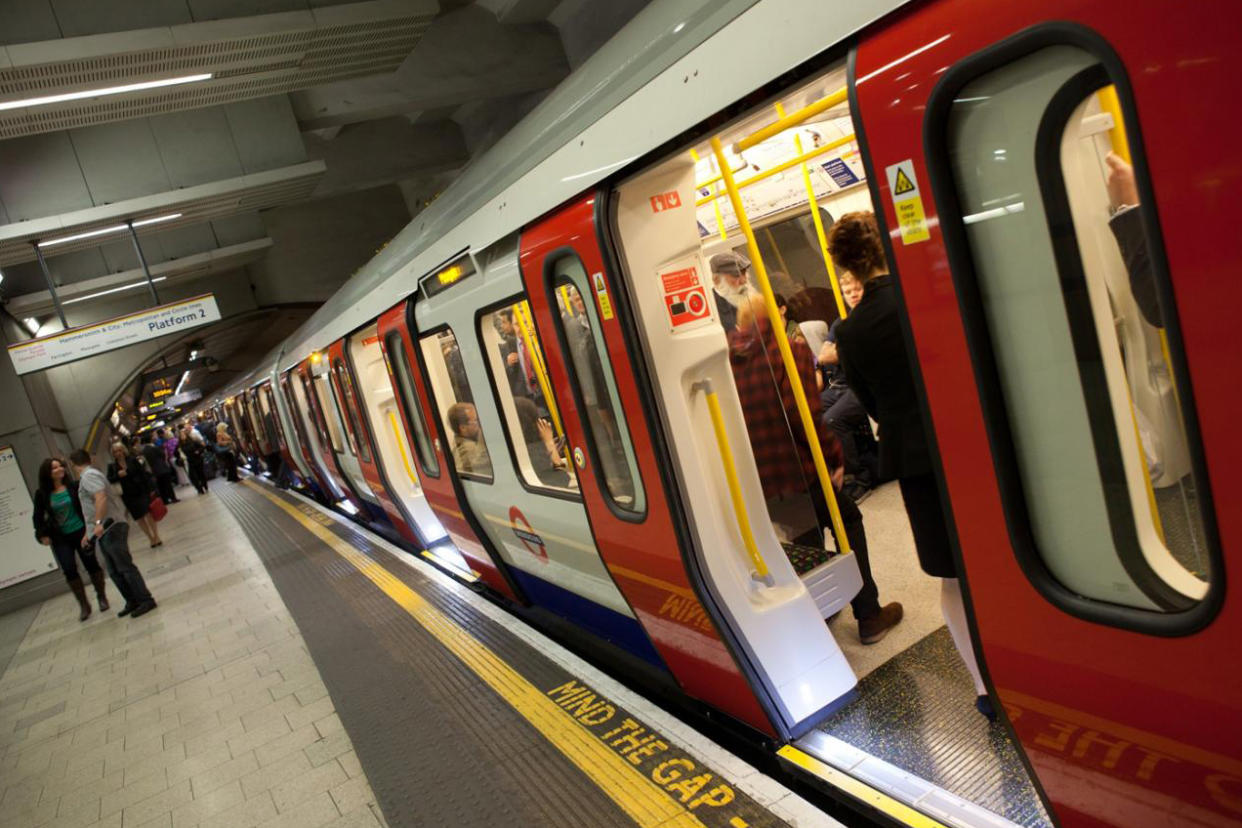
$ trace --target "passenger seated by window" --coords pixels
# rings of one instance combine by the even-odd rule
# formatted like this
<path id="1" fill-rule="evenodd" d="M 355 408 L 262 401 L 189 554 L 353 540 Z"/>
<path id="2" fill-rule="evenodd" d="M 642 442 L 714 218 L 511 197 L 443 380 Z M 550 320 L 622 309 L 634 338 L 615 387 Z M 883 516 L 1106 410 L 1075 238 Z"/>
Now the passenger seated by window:
<path id="1" fill-rule="evenodd" d="M 820 397 L 823 408 L 822 420 L 840 440 L 845 460 L 845 482 L 843 487 L 855 501 L 861 500 L 877 481 L 878 459 L 867 413 L 860 400 L 850 387 L 840 366 L 836 343 L 836 332 L 842 320 L 836 319 L 828 330 L 827 335 L 817 354 L 817 361 L 823 381 Z M 863 285 L 849 273 L 841 273 L 840 285 L 846 306 L 852 310 L 863 296 Z"/>
<path id="2" fill-rule="evenodd" d="M 831 516 L 801 427 L 796 425 L 799 417 L 793 394 L 766 311 L 763 298 L 755 294 L 738 307 L 738 328 L 729 336 L 729 359 L 765 498 L 769 501 L 786 496 L 805 493 L 809 496 L 821 527 L 831 528 Z M 880 607 L 876 585 L 870 569 L 866 537 L 861 514 L 854 502 L 840 490 L 844 472 L 841 448 L 834 435 L 821 423 L 818 396 L 809 392 L 807 400 L 818 429 L 818 439 L 831 475 L 848 541 L 855 554 L 863 581 L 862 589 L 851 603 L 863 644 L 877 644 L 902 618 L 902 605 L 896 602 Z M 795 341 L 790 344 L 804 389 L 815 388 L 815 358 L 805 343 Z"/>
<path id="3" fill-rule="evenodd" d="M 736 329 L 738 308 L 751 291 L 748 278 L 751 261 L 737 253 L 722 253 L 712 257 L 709 264 L 712 273 L 713 293 L 719 320 L 727 334 Z"/>
<path id="4" fill-rule="evenodd" d="M 958 575 L 938 487 L 933 473 L 931 452 L 915 387 L 914 369 L 900 324 L 898 303 L 874 214 L 869 211 L 844 214 L 829 232 L 829 252 L 839 272 L 848 271 L 864 285 L 863 295 L 855 308 L 836 330 L 838 355 L 848 383 L 880 428 L 880 474 L 897 478 L 912 532 L 920 565 L 926 574 L 941 579 L 941 609 L 953 641 L 973 680 L 977 695 L 976 708 L 991 720 L 996 717 L 981 677 L 970 637 Z"/>
<path id="5" fill-rule="evenodd" d="M 461 402 L 453 404 L 448 410 L 447 418 L 454 435 L 452 454 L 457 471 L 489 477 L 492 475 L 492 467 L 489 454 L 481 439 L 481 432 L 475 407 L 472 403 Z"/>
<path id="6" fill-rule="evenodd" d="M 562 488 L 570 488 L 574 481 L 567 469 L 567 463 L 563 450 L 563 442 L 556 437 L 551 422 L 541 417 L 538 409 L 531 400 L 524 398 L 515 398 L 514 402 L 523 437 L 533 469 L 538 479 L 546 485 Z"/>
<path id="7" fill-rule="evenodd" d="M 1149 249 L 1147 235 L 1139 208 L 1139 198 L 1132 166 L 1115 153 L 1110 152 L 1105 159 L 1109 169 L 1107 184 L 1110 206 L 1109 226 L 1118 244 L 1129 278 L 1132 293 L 1139 309 L 1146 321 L 1156 327 L 1163 327 L 1163 323 Z"/>

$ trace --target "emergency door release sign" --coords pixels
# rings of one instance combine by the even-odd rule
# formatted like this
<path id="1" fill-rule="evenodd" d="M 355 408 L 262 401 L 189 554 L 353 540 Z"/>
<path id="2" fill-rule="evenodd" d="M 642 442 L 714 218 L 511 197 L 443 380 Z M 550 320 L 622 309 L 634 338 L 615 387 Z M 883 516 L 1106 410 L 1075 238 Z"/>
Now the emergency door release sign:
<path id="1" fill-rule="evenodd" d="M 181 301 L 62 331 L 47 336 L 10 345 L 8 350 L 16 372 L 22 374 L 39 371 L 127 346 L 219 321 L 221 317 L 214 295 L 206 294 Z"/>
<path id="2" fill-rule="evenodd" d="M 674 330 L 697 321 L 710 318 L 711 313 L 706 290 L 694 265 L 680 267 L 660 273 L 665 303 L 671 325 Z"/>

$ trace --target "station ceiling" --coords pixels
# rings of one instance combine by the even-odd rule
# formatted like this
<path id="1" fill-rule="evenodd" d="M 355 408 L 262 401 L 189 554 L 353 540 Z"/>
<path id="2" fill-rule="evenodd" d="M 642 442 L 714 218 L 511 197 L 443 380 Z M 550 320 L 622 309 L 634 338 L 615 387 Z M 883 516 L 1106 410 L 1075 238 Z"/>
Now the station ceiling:
<path id="1" fill-rule="evenodd" d="M 287 309 L 292 318 L 326 299 L 369 257 L 646 4 L 646 0 L 246 0 L 15 0 L 0 3 L 0 291 L 10 330 L 51 333 L 60 327 L 35 250 L 43 254 L 60 298 L 72 302 L 71 327 L 114 315 L 122 296 L 141 307 L 143 271 L 125 222 L 132 221 L 162 298 L 197 295 L 227 283 L 253 298 L 244 311 Z M 161 361 L 185 359 L 184 343 L 172 341 L 161 354 L 134 367 L 135 377 Z M 227 358 L 264 352 L 253 337 L 238 344 Z M 218 376 L 194 375 L 188 384 L 210 385 Z M 142 397 L 142 388 L 128 388 L 129 399 Z"/>

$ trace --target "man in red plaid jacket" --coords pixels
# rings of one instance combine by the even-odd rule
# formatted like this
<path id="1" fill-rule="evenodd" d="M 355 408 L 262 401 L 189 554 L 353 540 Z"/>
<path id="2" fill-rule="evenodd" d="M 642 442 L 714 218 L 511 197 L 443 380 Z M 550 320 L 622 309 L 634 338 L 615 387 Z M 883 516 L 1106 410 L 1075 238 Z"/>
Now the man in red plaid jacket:
<path id="1" fill-rule="evenodd" d="M 739 308 L 737 329 L 729 334 L 729 358 L 761 483 L 767 500 L 800 493 L 808 493 L 821 527 L 831 527 L 830 516 L 800 420 L 792 389 L 761 295 L 756 294 L 743 301 Z M 835 435 L 821 422 L 816 384 L 815 358 L 806 344 L 796 340 L 789 342 L 832 481 L 847 538 L 856 556 L 864 585 L 851 603 L 863 644 L 878 643 L 901 619 L 904 610 L 898 601 L 881 607 L 876 585 L 870 569 L 866 537 L 861 514 L 855 502 L 840 490 L 844 469 L 843 451 Z"/>

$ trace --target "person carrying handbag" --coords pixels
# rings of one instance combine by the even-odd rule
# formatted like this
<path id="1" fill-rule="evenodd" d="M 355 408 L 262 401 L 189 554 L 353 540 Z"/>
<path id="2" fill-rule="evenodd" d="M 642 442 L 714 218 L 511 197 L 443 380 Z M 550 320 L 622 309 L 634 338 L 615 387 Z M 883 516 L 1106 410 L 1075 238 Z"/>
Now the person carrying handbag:
<path id="1" fill-rule="evenodd" d="M 121 499 L 127 512 L 148 538 L 152 549 L 161 546 L 163 542 L 160 537 L 155 519 L 150 513 L 151 497 L 156 488 L 153 476 L 146 468 L 139 457 L 134 454 L 121 442 L 115 442 L 111 448 L 113 460 L 107 467 L 107 480 L 121 485 Z"/>

